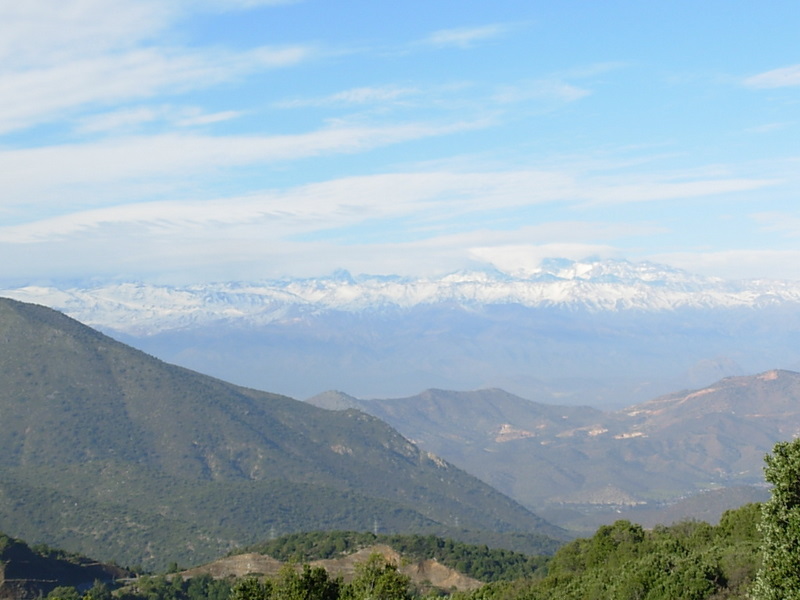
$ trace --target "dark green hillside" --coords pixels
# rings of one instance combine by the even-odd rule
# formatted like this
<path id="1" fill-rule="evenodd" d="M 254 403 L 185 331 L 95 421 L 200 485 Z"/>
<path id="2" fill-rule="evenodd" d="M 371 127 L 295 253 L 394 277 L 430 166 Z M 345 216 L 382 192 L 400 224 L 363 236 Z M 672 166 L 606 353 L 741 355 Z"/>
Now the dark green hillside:
<path id="1" fill-rule="evenodd" d="M 189 566 L 275 533 L 324 528 L 371 530 L 376 524 L 385 531 L 436 531 L 449 526 L 475 530 L 560 533 L 516 503 L 451 465 L 423 452 L 380 420 L 356 411 L 332 412 L 278 395 L 242 388 L 162 362 L 115 341 L 59 313 L 43 307 L 0 299 L 0 496 L 0 528 L 35 542 L 46 542 L 126 564 L 163 565 L 174 560 Z"/>
<path id="2" fill-rule="evenodd" d="M 111 580 L 130 576 L 129 572 L 116 566 L 101 564 L 82 556 L 49 549 L 45 547 L 31 548 L 23 541 L 0 534 L 0 600 L 15 600 L 40 598 L 59 586 L 70 586 L 74 587 L 90 585 L 95 581 Z"/>

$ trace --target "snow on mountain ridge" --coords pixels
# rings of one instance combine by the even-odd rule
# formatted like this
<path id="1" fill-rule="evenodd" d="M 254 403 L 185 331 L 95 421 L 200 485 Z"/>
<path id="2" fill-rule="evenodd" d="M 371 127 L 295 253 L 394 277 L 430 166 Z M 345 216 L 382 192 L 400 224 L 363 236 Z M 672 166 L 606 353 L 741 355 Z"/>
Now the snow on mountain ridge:
<path id="1" fill-rule="evenodd" d="M 0 294 L 16 299 L 48 305 L 91 325 L 139 335 L 192 327 L 211 322 L 236 321 L 257 325 L 300 318 L 305 314 L 329 310 L 351 312 L 409 309 L 420 305 L 451 304 L 476 307 L 497 304 L 518 304 L 529 307 L 561 307 L 594 311 L 619 311 L 623 310 L 664 311 L 684 307 L 707 308 L 755 307 L 783 303 L 800 303 L 800 285 L 792 282 L 770 281 L 729 282 L 715 278 L 702 277 L 653 263 L 632 263 L 625 261 L 572 261 L 554 259 L 543 262 L 538 272 L 523 279 L 495 271 L 459 272 L 439 278 L 417 279 L 360 275 L 355 277 L 340 271 L 330 277 L 256 282 L 233 282 L 175 287 L 133 283 L 67 289 L 32 287 L 3 290 Z"/>

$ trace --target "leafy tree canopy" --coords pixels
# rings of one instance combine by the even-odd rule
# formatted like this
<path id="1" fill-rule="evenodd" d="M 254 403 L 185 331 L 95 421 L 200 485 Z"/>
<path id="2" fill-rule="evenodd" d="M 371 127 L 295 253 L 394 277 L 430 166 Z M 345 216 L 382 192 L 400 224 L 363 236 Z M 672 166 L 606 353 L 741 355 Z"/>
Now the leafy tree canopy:
<path id="1" fill-rule="evenodd" d="M 770 500 L 763 504 L 760 528 L 763 535 L 763 562 L 754 587 L 754 599 L 759 600 L 793 600 L 800 599 L 800 572 L 797 567 L 800 563 L 800 438 L 790 442 L 781 442 L 775 445 L 773 453 L 765 458 L 765 479 L 773 485 Z"/>

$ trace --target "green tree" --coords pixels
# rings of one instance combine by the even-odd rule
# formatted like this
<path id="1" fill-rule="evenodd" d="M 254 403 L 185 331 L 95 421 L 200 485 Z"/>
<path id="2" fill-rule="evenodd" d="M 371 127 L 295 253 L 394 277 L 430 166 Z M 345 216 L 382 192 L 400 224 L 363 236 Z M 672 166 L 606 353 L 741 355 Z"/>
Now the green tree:
<path id="1" fill-rule="evenodd" d="M 274 585 L 273 594 L 273 600 L 337 600 L 339 596 L 339 581 L 330 579 L 326 570 L 322 567 L 311 567 L 305 563 L 300 574 L 290 564 L 283 567 Z"/>
<path id="2" fill-rule="evenodd" d="M 93 600 L 111 600 L 112 596 L 111 591 L 107 584 L 99 580 L 95 580 L 92 588 L 87 591 L 84 597 Z"/>
<path id="3" fill-rule="evenodd" d="M 410 582 L 409 578 L 399 572 L 397 566 L 388 562 L 382 555 L 373 554 L 367 561 L 356 566 L 356 574 L 353 580 L 349 585 L 344 587 L 342 597 L 346 600 L 410 600 L 412 596 L 409 588 Z"/>
<path id="4" fill-rule="evenodd" d="M 81 596 L 75 588 L 70 586 L 58 586 L 47 595 L 47 600 L 80 600 Z"/>
<path id="5" fill-rule="evenodd" d="M 237 581 L 231 588 L 229 600 L 271 600 L 272 596 L 272 583 L 268 581 L 261 582 L 257 577 L 246 577 Z"/>
<path id="6" fill-rule="evenodd" d="M 790 442 L 780 442 L 774 446 L 773 453 L 765 458 L 765 479 L 773 485 L 770 500 L 763 504 L 760 528 L 763 537 L 762 544 L 763 562 L 757 576 L 753 591 L 753 598 L 757 600 L 800 600 L 800 438 Z"/>
<path id="7" fill-rule="evenodd" d="M 231 582 L 227 579 L 223 579 L 215 580 L 210 574 L 204 574 L 190 579 L 186 587 L 186 596 L 187 600 L 228 600 L 231 586 Z"/>

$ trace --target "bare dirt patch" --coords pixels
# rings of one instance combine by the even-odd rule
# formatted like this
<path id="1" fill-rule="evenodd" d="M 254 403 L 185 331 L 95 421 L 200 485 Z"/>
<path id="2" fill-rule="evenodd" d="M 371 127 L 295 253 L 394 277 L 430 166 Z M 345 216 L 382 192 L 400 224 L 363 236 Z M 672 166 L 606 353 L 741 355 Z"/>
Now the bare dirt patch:
<path id="1" fill-rule="evenodd" d="M 371 555 L 378 554 L 382 556 L 390 563 L 398 565 L 400 572 L 410 577 L 411 581 L 418 587 L 435 587 L 440 589 L 465 591 L 480 588 L 484 583 L 458 572 L 432 559 L 416 562 L 410 562 L 388 545 L 373 545 L 341 558 L 312 561 L 309 565 L 324 567 L 332 578 L 341 576 L 345 583 L 352 580 L 358 564 L 367 561 Z M 268 576 L 276 576 L 285 563 L 261 554 L 252 553 L 228 557 L 194 568 L 182 572 L 181 575 L 185 578 L 208 574 L 216 578 L 233 577 L 241 577 L 249 575 Z M 299 570 L 302 565 L 295 565 Z"/>

